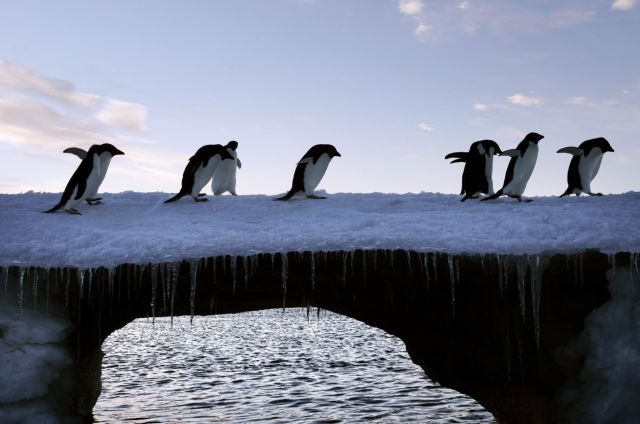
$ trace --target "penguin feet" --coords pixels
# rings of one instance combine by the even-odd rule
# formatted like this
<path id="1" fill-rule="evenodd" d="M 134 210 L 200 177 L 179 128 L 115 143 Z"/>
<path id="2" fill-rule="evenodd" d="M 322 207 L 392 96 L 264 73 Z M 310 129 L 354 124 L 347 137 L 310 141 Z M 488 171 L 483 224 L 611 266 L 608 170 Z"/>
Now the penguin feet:
<path id="1" fill-rule="evenodd" d="M 603 196 L 603 193 L 593 193 L 589 192 L 586 194 L 589 194 L 591 196 L 596 196 L 598 197 Z"/>
<path id="2" fill-rule="evenodd" d="M 80 212 L 73 208 L 71 209 L 66 210 L 67 213 L 74 215 L 83 215 Z"/>
<path id="3" fill-rule="evenodd" d="M 201 197 L 206 196 L 206 193 L 200 193 L 196 196 Z"/>
<path id="4" fill-rule="evenodd" d="M 230 195 L 236 196 L 238 195 L 234 192 L 229 192 L 232 194 Z"/>
<path id="5" fill-rule="evenodd" d="M 95 205 L 99 205 L 103 204 L 102 199 L 103 198 L 88 198 L 86 199 L 85 199 L 88 204 L 92 206 Z"/>
<path id="6" fill-rule="evenodd" d="M 518 197 L 514 197 L 519 201 L 517 202 L 523 202 L 528 203 L 533 201 L 533 199 L 524 198 L 521 196 L 516 196 Z"/>
<path id="7" fill-rule="evenodd" d="M 194 201 L 199 202 L 208 202 L 209 200 L 208 198 L 204 197 L 194 197 Z"/>
<path id="8" fill-rule="evenodd" d="M 314 194 L 310 195 L 307 195 L 307 198 L 312 199 L 326 199 L 326 197 L 322 196 L 318 196 Z"/>

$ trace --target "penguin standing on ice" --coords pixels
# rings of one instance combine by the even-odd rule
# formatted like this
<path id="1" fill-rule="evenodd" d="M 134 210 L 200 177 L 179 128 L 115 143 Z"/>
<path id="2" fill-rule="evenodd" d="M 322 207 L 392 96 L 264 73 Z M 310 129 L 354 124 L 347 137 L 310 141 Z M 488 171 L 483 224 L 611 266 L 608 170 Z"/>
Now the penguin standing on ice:
<path id="1" fill-rule="evenodd" d="M 201 198 L 205 194 L 200 194 L 200 190 L 207 184 L 212 177 L 217 167 L 222 160 L 229 159 L 233 159 L 225 147 L 219 144 L 214 145 L 206 145 L 201 147 L 197 151 L 189 160 L 183 173 L 181 191 L 173 197 L 163 203 L 169 203 L 174 202 L 187 195 L 191 195 L 196 202 L 204 202 L 209 200 L 206 198 Z"/>
<path id="2" fill-rule="evenodd" d="M 484 201 L 497 198 L 504 195 L 515 198 L 520 202 L 523 201 L 522 196 L 536 163 L 538 154 L 538 142 L 545 137 L 535 132 L 531 132 L 519 143 L 516 149 L 512 149 L 502 152 L 500 156 L 510 156 L 511 158 L 507 169 L 503 186 L 499 191 L 492 195 L 482 199 Z M 527 199 L 526 202 L 530 202 L 533 199 Z"/>
<path id="3" fill-rule="evenodd" d="M 102 204 L 102 198 L 96 197 L 98 191 L 105 178 L 111 159 L 116 155 L 124 155 L 124 153 L 111 144 L 105 143 L 100 146 L 103 150 L 100 156 L 100 177 L 95 189 L 90 191 L 87 196 L 86 201 L 89 205 L 95 205 Z M 82 160 L 87 156 L 87 152 L 80 148 L 72 147 L 64 150 L 63 152 L 73 154 L 77 156 Z"/>
<path id="4" fill-rule="evenodd" d="M 287 194 L 282 197 L 274 199 L 284 201 L 288 200 L 298 193 L 303 192 L 307 198 L 314 199 L 325 199 L 325 197 L 315 195 L 314 191 L 323 177 L 332 158 L 341 156 L 334 146 L 329 144 L 318 144 L 309 149 L 298 163 L 295 170 L 291 188 Z"/>
<path id="5" fill-rule="evenodd" d="M 614 152 L 613 148 L 605 138 L 600 137 L 584 141 L 577 147 L 566 147 L 558 150 L 557 153 L 568 153 L 573 155 L 569 167 L 567 176 L 568 186 L 566 190 L 560 197 L 574 194 L 579 197 L 583 192 L 592 196 L 602 196 L 602 193 L 592 193 L 590 185 L 597 174 L 599 170 L 604 153 L 609 152 Z"/>
<path id="6" fill-rule="evenodd" d="M 89 150 L 67 184 L 59 203 L 45 213 L 55 212 L 62 208 L 70 214 L 81 215 L 75 208 L 91 194 L 96 192 L 101 178 L 101 162 L 100 155 L 106 151 L 110 151 L 111 155 L 124 154 L 110 144 L 105 144 L 101 145 L 93 145 Z"/>
<path id="7" fill-rule="evenodd" d="M 450 163 L 465 163 L 462 179 L 462 188 L 460 194 L 464 194 L 463 202 L 470 198 L 476 198 L 483 194 L 494 195 L 492 176 L 493 164 L 493 155 L 502 153 L 497 143 L 492 140 L 482 140 L 472 143 L 468 152 L 456 152 L 445 155 L 445 159 L 456 158 Z"/>
<path id="8" fill-rule="evenodd" d="M 231 141 L 224 146 L 224 147 L 232 157 L 232 159 L 226 159 L 221 161 L 214 173 L 211 187 L 214 195 L 220 195 L 227 191 L 233 195 L 237 195 L 235 190 L 236 182 L 236 170 L 241 168 L 241 162 L 237 156 L 238 141 Z"/>

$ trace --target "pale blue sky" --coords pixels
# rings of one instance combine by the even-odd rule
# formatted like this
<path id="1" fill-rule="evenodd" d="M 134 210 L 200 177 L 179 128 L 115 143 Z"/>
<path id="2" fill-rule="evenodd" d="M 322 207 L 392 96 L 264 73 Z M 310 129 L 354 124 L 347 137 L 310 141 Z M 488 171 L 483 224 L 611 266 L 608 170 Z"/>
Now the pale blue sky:
<path id="1" fill-rule="evenodd" d="M 617 193 L 640 189 L 640 0 L 542 0 L 528 1 L 483 0 L 437 1 L 417 0 L 39 1 L 0 2 L 0 192 L 61 191 L 77 165 L 77 158 L 62 153 L 63 148 L 110 141 L 128 154 L 113 161 L 102 191 L 177 191 L 186 161 L 199 146 L 237 140 L 243 167 L 238 174 L 238 194 L 279 193 L 288 189 L 297 159 L 313 144 L 333 143 L 343 156 L 334 160 L 319 188 L 332 192 L 459 192 L 462 168 L 443 160 L 447 152 L 465 150 L 475 140 L 492 138 L 504 149 L 513 148 L 529 130 L 543 134 L 538 162 L 525 195 L 561 194 L 566 187 L 566 171 L 571 157 L 554 153 L 557 149 L 599 136 L 607 137 L 617 152 L 606 155 L 593 190 Z M 508 158 L 495 158 L 494 183 L 500 188 Z"/>

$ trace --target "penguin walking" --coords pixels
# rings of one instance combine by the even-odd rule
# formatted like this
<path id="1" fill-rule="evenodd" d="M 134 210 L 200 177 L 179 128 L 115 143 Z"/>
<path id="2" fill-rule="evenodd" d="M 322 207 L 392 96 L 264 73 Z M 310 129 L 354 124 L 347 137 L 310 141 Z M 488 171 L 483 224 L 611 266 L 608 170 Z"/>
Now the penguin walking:
<path id="1" fill-rule="evenodd" d="M 298 193 L 303 192 L 307 198 L 314 199 L 323 199 L 327 198 L 315 195 L 314 191 L 323 177 L 332 158 L 341 156 L 334 146 L 329 144 L 318 144 L 309 149 L 297 164 L 294 174 L 291 188 L 287 194 L 279 198 L 273 199 L 284 201 L 288 200 Z"/>
<path id="2" fill-rule="evenodd" d="M 462 179 L 462 188 L 460 194 L 465 196 L 460 200 L 463 202 L 470 198 L 476 198 L 483 194 L 494 195 L 492 175 L 493 165 L 493 156 L 502 152 L 497 143 L 492 140 L 480 140 L 471 144 L 468 152 L 454 152 L 446 155 L 445 159 L 456 158 L 450 163 L 465 163 Z"/>
<path id="3" fill-rule="evenodd" d="M 233 195 L 237 195 L 235 190 L 236 184 L 236 170 L 241 168 L 241 162 L 237 156 L 238 141 L 231 141 L 224 146 L 224 147 L 232 157 L 232 159 L 223 159 L 217 167 L 213 176 L 211 189 L 214 195 L 220 195 L 227 191 Z"/>
<path id="4" fill-rule="evenodd" d="M 96 196 L 101 185 L 105 178 L 111 159 L 116 155 L 123 155 L 125 154 L 110 143 L 101 144 L 102 153 L 100 155 L 100 177 L 95 189 L 90 191 L 87 196 L 86 201 L 89 205 L 97 205 L 102 204 L 102 198 Z M 71 147 L 64 150 L 63 152 L 73 154 L 77 156 L 82 160 L 87 156 L 87 152 L 83 149 L 75 147 Z"/>
<path id="5" fill-rule="evenodd" d="M 71 214 L 82 215 L 74 208 L 88 197 L 89 193 L 95 189 L 100 179 L 100 168 L 101 170 L 100 155 L 102 152 L 102 145 L 93 145 L 89 150 L 72 176 L 66 186 L 59 203 L 44 213 L 52 213 L 57 211 L 62 208 L 67 212 Z"/>
<path id="6" fill-rule="evenodd" d="M 169 203 L 174 202 L 187 195 L 191 195 L 196 202 L 203 202 L 208 201 L 200 191 L 209 181 L 212 177 L 217 167 L 222 160 L 229 159 L 233 159 L 225 147 L 219 144 L 214 145 L 206 145 L 201 147 L 197 151 L 189 160 L 183 173 L 181 190 L 173 197 L 163 203 Z"/>
<path id="7" fill-rule="evenodd" d="M 605 152 L 615 152 L 608 141 L 604 137 L 600 137 L 584 141 L 577 147 L 566 147 L 558 150 L 557 153 L 568 153 L 573 155 L 569 167 L 567 177 L 568 187 L 561 197 L 573 194 L 577 196 L 584 193 L 594 196 L 602 196 L 602 193 L 593 193 L 591 190 L 591 183 L 597 174 L 599 169 Z"/>
<path id="8" fill-rule="evenodd" d="M 499 156 L 510 156 L 511 158 L 507 169 L 503 186 L 499 191 L 494 194 L 483 199 L 483 201 L 494 199 L 504 195 L 515 198 L 520 202 L 523 201 L 522 196 L 535 166 L 538 154 L 538 142 L 545 137 L 535 132 L 531 132 L 519 143 L 516 149 L 512 149 L 502 152 Z M 532 201 L 532 199 L 527 199 L 526 202 Z"/>

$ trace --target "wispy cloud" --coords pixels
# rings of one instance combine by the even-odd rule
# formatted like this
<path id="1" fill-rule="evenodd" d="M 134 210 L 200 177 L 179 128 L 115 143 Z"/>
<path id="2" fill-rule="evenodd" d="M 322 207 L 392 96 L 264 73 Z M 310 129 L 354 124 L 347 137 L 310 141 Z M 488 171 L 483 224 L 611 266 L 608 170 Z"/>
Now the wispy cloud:
<path id="1" fill-rule="evenodd" d="M 619 11 L 629 11 L 636 7 L 639 3 L 640 5 L 640 0 L 615 0 L 612 5 L 611 9 Z"/>
<path id="2" fill-rule="evenodd" d="M 429 132 L 433 131 L 433 128 L 427 124 L 425 123 L 420 123 L 419 125 L 418 123 L 418 128 L 423 131 L 425 132 Z"/>
<path id="3" fill-rule="evenodd" d="M 136 131 L 144 131 L 147 129 L 146 124 L 148 112 L 147 107 L 141 104 L 112 99 L 106 99 L 103 109 L 96 115 L 97 119 L 107 125 L 127 130 Z"/>
<path id="4" fill-rule="evenodd" d="M 485 111 L 489 109 L 489 105 L 483 103 L 475 102 L 477 103 L 473 103 L 472 108 L 476 110 L 483 111 Z"/>
<path id="5" fill-rule="evenodd" d="M 398 9 L 400 13 L 411 18 L 415 25 L 414 32 L 416 38 L 423 41 L 428 39 L 432 28 L 428 23 L 425 11 L 425 5 L 422 0 L 398 0 Z"/>
<path id="6" fill-rule="evenodd" d="M 530 96 L 521 93 L 517 93 L 507 98 L 509 102 L 515 105 L 524 106 L 529 106 L 542 105 L 543 103 L 542 99 L 536 97 Z"/>
<path id="7" fill-rule="evenodd" d="M 400 0 L 399 3 L 398 8 L 400 12 L 406 15 L 413 16 L 420 15 L 424 8 L 424 3 L 420 0 Z"/>

